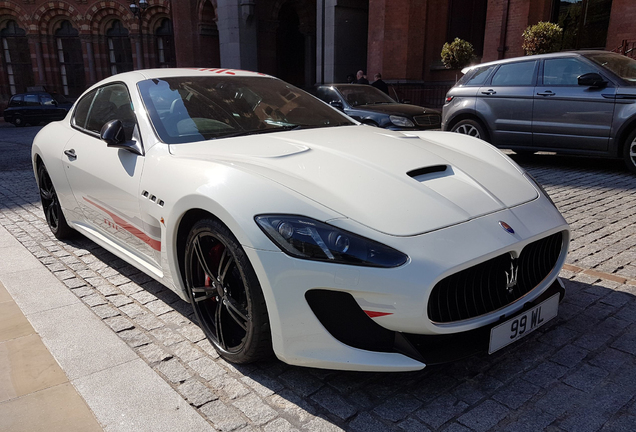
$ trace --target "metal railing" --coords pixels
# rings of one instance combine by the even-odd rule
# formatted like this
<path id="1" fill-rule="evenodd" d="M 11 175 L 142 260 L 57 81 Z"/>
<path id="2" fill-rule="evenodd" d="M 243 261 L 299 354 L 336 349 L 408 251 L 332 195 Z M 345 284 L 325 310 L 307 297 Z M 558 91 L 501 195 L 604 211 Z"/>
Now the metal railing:
<path id="1" fill-rule="evenodd" d="M 636 58 L 636 40 L 632 40 L 624 39 L 620 45 L 611 52 L 616 52 L 632 58 Z"/>

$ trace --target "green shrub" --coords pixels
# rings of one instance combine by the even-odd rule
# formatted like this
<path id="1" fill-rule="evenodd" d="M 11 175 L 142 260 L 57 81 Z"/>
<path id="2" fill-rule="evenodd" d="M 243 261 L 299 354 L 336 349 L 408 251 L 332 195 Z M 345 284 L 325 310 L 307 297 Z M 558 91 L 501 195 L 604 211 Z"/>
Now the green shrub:
<path id="1" fill-rule="evenodd" d="M 529 27 L 522 33 L 523 41 L 522 46 L 526 55 L 531 55 L 548 53 L 558 51 L 563 31 L 559 25 L 548 22 L 540 22 Z"/>
<path id="2" fill-rule="evenodd" d="M 472 44 L 459 38 L 455 38 L 453 42 L 444 44 L 441 53 L 442 62 L 447 69 L 459 69 L 469 64 L 474 58 L 474 50 Z"/>

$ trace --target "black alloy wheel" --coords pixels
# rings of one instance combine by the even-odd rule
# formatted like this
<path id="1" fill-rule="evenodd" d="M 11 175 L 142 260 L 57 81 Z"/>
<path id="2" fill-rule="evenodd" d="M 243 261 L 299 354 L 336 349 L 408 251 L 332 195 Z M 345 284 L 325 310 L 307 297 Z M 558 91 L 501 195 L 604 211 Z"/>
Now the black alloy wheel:
<path id="1" fill-rule="evenodd" d="M 38 183 L 41 201 L 44 213 L 48 226 L 57 239 L 62 239 L 68 238 L 75 232 L 68 225 L 60 205 L 54 186 L 47 170 L 43 164 L 38 165 Z"/>
<path id="2" fill-rule="evenodd" d="M 234 363 L 248 363 L 268 357 L 272 353 L 269 321 L 265 300 L 256 275 L 245 253 L 229 229 L 218 221 L 211 219 L 204 219 L 195 224 L 187 238 L 185 257 L 185 278 L 189 296 L 196 316 L 202 329 L 215 348 L 224 359 Z"/>

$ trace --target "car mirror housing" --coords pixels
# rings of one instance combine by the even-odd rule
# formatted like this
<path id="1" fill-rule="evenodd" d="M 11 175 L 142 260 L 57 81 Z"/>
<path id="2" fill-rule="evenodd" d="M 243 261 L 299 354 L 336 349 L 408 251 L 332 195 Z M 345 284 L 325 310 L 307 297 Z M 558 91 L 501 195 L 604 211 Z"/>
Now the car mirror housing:
<path id="1" fill-rule="evenodd" d="M 590 87 L 602 87 L 606 86 L 608 82 L 603 78 L 600 74 L 591 72 L 592 73 L 588 73 L 578 76 L 578 85 Z"/>
<path id="2" fill-rule="evenodd" d="M 107 143 L 108 147 L 116 147 L 125 142 L 125 134 L 122 122 L 119 120 L 112 120 L 104 124 L 100 132 L 100 138 Z"/>
<path id="3" fill-rule="evenodd" d="M 329 103 L 331 106 L 341 110 L 345 109 L 344 108 L 343 103 L 339 101 L 335 100 Z"/>

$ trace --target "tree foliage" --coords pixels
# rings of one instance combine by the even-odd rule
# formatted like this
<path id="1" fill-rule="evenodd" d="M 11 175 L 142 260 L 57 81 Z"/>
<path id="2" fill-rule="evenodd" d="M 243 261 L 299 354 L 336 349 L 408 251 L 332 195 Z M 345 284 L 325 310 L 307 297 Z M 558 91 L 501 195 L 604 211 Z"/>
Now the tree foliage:
<path id="1" fill-rule="evenodd" d="M 459 38 L 455 38 L 453 42 L 444 44 L 441 53 L 442 62 L 447 69 L 459 69 L 470 64 L 474 57 L 474 50 L 472 44 Z"/>
<path id="2" fill-rule="evenodd" d="M 531 55 L 548 53 L 558 51 L 563 31 L 559 25 L 548 22 L 540 22 L 536 24 L 528 27 L 522 34 L 523 40 L 522 47 L 526 55 Z"/>

